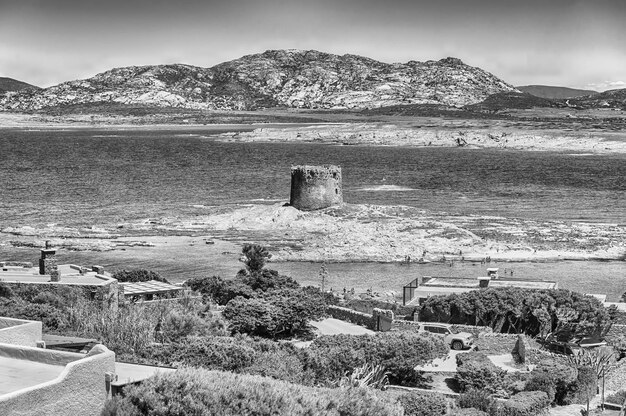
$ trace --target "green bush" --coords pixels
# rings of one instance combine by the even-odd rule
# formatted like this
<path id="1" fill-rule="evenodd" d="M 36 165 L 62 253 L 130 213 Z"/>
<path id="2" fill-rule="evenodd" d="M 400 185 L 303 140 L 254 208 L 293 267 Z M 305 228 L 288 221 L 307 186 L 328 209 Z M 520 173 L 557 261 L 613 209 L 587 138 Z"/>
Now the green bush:
<path id="1" fill-rule="evenodd" d="M 190 279 L 185 283 L 193 290 L 199 292 L 205 296 L 210 298 L 218 304 L 221 305 L 225 305 L 231 300 L 239 296 L 246 299 L 256 297 L 257 295 L 253 289 L 241 281 L 241 279 L 225 280 L 218 276 L 211 276 L 213 277 L 196 278 Z"/>
<path id="2" fill-rule="evenodd" d="M 498 416 L 535 416 L 547 413 L 550 402 L 547 396 L 544 392 L 534 391 L 527 391 L 525 392 L 521 392 L 513 396 L 502 404 L 499 409 Z"/>
<path id="3" fill-rule="evenodd" d="M 213 370 L 220 370 L 237 372 L 253 364 L 257 356 L 257 352 L 243 339 L 230 337 L 189 337 L 179 342 L 159 345 L 150 345 L 143 349 L 140 355 L 145 361 L 153 364 L 177 367 L 188 366 L 200 367 Z"/>
<path id="4" fill-rule="evenodd" d="M 263 269 L 241 276 L 242 282 L 254 290 L 265 292 L 272 290 L 287 289 L 295 289 L 300 287 L 299 283 L 290 277 L 288 276 L 278 274 L 278 272 L 274 270 Z"/>
<path id="5" fill-rule="evenodd" d="M 307 367 L 312 370 L 318 383 L 331 383 L 351 372 L 354 368 L 362 366 L 367 363 L 384 366 L 389 375 L 390 384 L 411 385 L 418 385 L 421 380 L 420 374 L 414 370 L 415 366 L 430 362 L 434 359 L 444 357 L 448 354 L 449 348 L 441 338 L 425 334 L 404 332 L 392 332 L 378 333 L 374 335 L 344 335 L 322 336 L 314 340 L 307 352 Z"/>
<path id="6" fill-rule="evenodd" d="M 129 270 L 124 269 L 118 270 L 113 273 L 112 277 L 116 279 L 120 282 L 143 282 L 147 281 L 154 280 L 166 283 L 170 283 L 165 278 L 161 277 L 159 273 L 150 270 L 142 269 L 133 269 Z"/>
<path id="7" fill-rule="evenodd" d="M 115 416 L 216 415 L 280 415 L 303 416 L 307 415 L 334 416 L 399 416 L 403 413 L 401 406 L 379 398 L 368 389 L 325 389 L 300 386 L 257 376 L 241 375 L 190 368 L 162 375 L 158 375 L 145 381 L 140 386 L 132 386 L 125 389 L 123 398 L 110 401 L 102 415 L 107 416 Z"/>
<path id="8" fill-rule="evenodd" d="M 611 313 L 602 303 L 593 297 L 562 289 L 535 290 L 509 287 L 510 288 L 489 288 L 482 290 L 444 296 L 434 296 L 427 299 L 422 305 L 419 311 L 419 320 L 483 326 L 489 326 L 496 332 L 523 334 L 534 336 L 555 333 L 560 340 L 567 341 L 576 335 L 597 337 L 602 338 L 611 326 Z"/>
<path id="9" fill-rule="evenodd" d="M 577 378 L 577 369 L 568 364 L 554 359 L 544 359 L 531 373 L 525 389 L 527 391 L 544 391 L 553 404 L 562 405 L 571 404 L 572 398 L 572 387 Z"/>
<path id="10" fill-rule="evenodd" d="M 415 392 L 404 394 L 399 397 L 398 401 L 404 409 L 405 416 L 426 416 L 445 415 L 447 411 L 447 405 L 445 397 L 439 393 L 435 393 L 415 391 Z"/>
<path id="11" fill-rule="evenodd" d="M 229 302 L 223 312 L 223 316 L 229 321 L 231 330 L 233 334 L 241 333 L 271 338 L 288 337 L 307 333 L 310 320 L 320 319 L 326 311 L 322 296 L 314 296 L 301 290 L 284 289 L 265 293 L 263 297 L 247 299 L 238 297 Z"/>
<path id="12" fill-rule="evenodd" d="M 497 393 L 503 394 L 505 387 L 505 381 L 506 371 L 493 364 L 484 353 L 469 352 L 457 355 L 457 371 L 455 378 L 462 392 L 472 389 L 484 391 L 491 394 Z"/>
<path id="13" fill-rule="evenodd" d="M 247 273 L 252 273 L 257 272 L 262 270 L 267 262 L 271 257 L 271 255 L 267 249 L 263 246 L 250 244 L 245 244 L 242 249 L 243 260 L 246 267 Z"/>
<path id="14" fill-rule="evenodd" d="M 495 402 L 491 395 L 487 391 L 470 388 L 460 395 L 458 399 L 458 403 L 459 407 L 464 408 L 474 408 L 485 412 L 489 412 L 493 407 Z"/>
<path id="15" fill-rule="evenodd" d="M 0 298 L 10 298 L 13 296 L 13 292 L 11 288 L 7 285 L 3 283 L 0 282 Z"/>
<path id="16" fill-rule="evenodd" d="M 301 351 L 283 347 L 258 353 L 251 365 L 242 369 L 243 373 L 262 376 L 297 384 L 312 385 L 313 381 L 313 375 L 311 370 L 305 370 L 303 359 L 300 357 Z"/>
<path id="17" fill-rule="evenodd" d="M 576 403 L 583 404 L 595 397 L 597 392 L 598 380 L 596 371 L 590 367 L 580 367 L 578 370 L 577 378 L 571 389 L 572 403 Z"/>

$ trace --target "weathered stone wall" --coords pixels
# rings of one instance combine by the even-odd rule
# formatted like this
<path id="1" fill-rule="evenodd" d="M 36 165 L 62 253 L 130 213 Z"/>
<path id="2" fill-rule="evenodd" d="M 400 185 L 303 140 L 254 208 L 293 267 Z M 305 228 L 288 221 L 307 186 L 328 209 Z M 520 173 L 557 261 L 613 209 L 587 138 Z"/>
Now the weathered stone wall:
<path id="1" fill-rule="evenodd" d="M 29 288 L 47 291 L 63 290 L 63 288 L 77 288 L 83 295 L 87 299 L 95 301 L 99 303 L 104 307 L 117 308 L 120 301 L 123 302 L 124 296 L 123 290 L 120 292 L 121 285 L 114 279 L 103 277 L 103 284 L 97 285 L 89 284 L 71 283 L 71 278 L 58 282 L 13 282 L 9 281 L 3 282 L 4 285 L 16 288 Z"/>
<path id="2" fill-rule="evenodd" d="M 333 305 L 329 305 L 327 309 L 328 312 L 333 318 L 353 323 L 359 325 L 363 326 L 370 329 L 375 330 L 376 326 L 376 321 L 372 315 Z"/>
<path id="3" fill-rule="evenodd" d="M 343 203 L 342 180 L 341 167 L 331 165 L 319 166 L 305 166 L 292 166 L 291 171 L 291 187 L 290 204 L 297 209 L 307 211 L 325 208 Z"/>

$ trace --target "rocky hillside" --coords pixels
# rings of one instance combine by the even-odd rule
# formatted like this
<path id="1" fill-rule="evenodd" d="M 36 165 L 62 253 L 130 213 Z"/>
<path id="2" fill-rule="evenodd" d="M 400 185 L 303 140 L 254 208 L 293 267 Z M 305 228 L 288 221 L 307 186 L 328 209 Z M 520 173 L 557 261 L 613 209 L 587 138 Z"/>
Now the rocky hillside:
<path id="1" fill-rule="evenodd" d="M 613 108 L 626 110 L 626 89 L 615 89 L 592 95 L 577 98 L 569 100 L 569 104 L 583 108 Z"/>
<path id="2" fill-rule="evenodd" d="M 538 97 L 529 93 L 509 92 L 504 92 L 490 95 L 483 101 L 479 103 L 466 106 L 466 109 L 477 111 L 497 111 L 511 109 L 549 108 L 560 107 L 565 107 L 566 105 L 556 100 Z"/>
<path id="3" fill-rule="evenodd" d="M 516 86 L 516 88 L 523 92 L 539 97 L 549 99 L 564 99 L 585 96 L 598 93 L 597 91 L 591 90 L 573 89 L 573 88 L 553 86 L 539 85 Z"/>
<path id="4" fill-rule="evenodd" d="M 402 64 L 389 64 L 354 55 L 339 56 L 316 51 L 276 50 L 247 56 L 209 68 L 202 68 L 181 64 L 118 68 L 97 75 L 89 79 L 66 82 L 43 90 L 14 93 L 0 100 L 0 109 L 11 111 L 31 111 L 49 107 L 98 103 L 116 103 L 204 109 L 253 109 L 279 106 L 301 108 L 371 108 L 402 104 L 437 104 L 459 106 L 480 102 L 491 94 L 518 90 L 493 75 L 479 68 L 469 66 L 454 58 L 423 62 L 412 61 Z"/>
<path id="5" fill-rule="evenodd" d="M 4 77 L 0 77 L 0 96 L 8 92 L 18 91 L 29 88 L 38 89 L 38 87 L 32 85 L 21 81 L 10 78 Z"/>

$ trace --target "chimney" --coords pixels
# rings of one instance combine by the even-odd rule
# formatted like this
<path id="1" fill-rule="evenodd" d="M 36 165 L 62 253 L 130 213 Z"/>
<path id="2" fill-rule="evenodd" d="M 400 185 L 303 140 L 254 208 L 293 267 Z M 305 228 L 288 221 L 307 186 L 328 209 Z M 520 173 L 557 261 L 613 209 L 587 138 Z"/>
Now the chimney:
<path id="1" fill-rule="evenodd" d="M 92 271 L 96 273 L 97 274 L 103 274 L 105 269 L 104 268 L 103 266 L 95 265 L 93 266 L 92 267 Z"/>
<path id="2" fill-rule="evenodd" d="M 48 240 L 46 243 L 46 248 L 41 250 L 41 257 L 39 261 L 39 275 L 51 275 L 51 282 L 56 282 L 60 281 L 60 274 L 58 268 L 57 260 L 55 254 L 56 254 L 56 250 L 50 247 Z"/>
<path id="3" fill-rule="evenodd" d="M 480 288 L 487 288 L 491 279 L 490 277 L 478 277 L 479 285 Z"/>

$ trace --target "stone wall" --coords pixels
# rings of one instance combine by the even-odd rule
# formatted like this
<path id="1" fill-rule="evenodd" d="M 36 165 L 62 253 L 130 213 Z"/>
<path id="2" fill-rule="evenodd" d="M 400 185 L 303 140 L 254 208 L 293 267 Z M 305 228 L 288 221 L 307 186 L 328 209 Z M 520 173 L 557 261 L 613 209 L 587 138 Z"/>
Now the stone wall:
<path id="1" fill-rule="evenodd" d="M 323 166 L 304 166 L 292 166 L 291 171 L 291 186 L 290 205 L 300 210 L 307 211 L 325 208 L 343 203 L 342 182 L 341 167 L 329 165 Z"/>
<path id="2" fill-rule="evenodd" d="M 489 334 L 493 333 L 490 327 L 453 324 L 451 326 L 454 331 L 459 332 L 467 332 L 472 334 L 476 339 L 480 335 Z M 419 324 L 424 322 L 404 320 L 394 320 L 392 326 L 392 330 L 410 330 L 417 331 Z"/>
<path id="3" fill-rule="evenodd" d="M 375 330 L 376 326 L 376 321 L 372 315 L 337 306 L 330 305 L 326 308 L 328 312 L 333 318 L 349 322 L 360 325 L 372 330 Z"/>
<path id="4" fill-rule="evenodd" d="M 117 308 L 120 301 L 124 302 L 124 294 L 117 280 L 104 276 L 102 278 L 102 284 L 92 284 L 70 283 L 70 278 L 57 282 L 15 282 L 5 281 L 3 284 L 12 288 L 29 288 L 49 291 L 53 291 L 57 288 L 76 288 L 81 291 L 86 298 L 100 303 L 104 306 L 113 308 Z"/>
<path id="5" fill-rule="evenodd" d="M 67 363 L 64 369 L 56 379 L 35 386 L 22 389 L 0 396 L 0 415 L 9 415 L 31 416 L 39 415 L 70 415 L 93 416 L 100 415 L 108 395 L 105 379 L 106 372 L 113 373 L 115 370 L 115 354 L 101 345 L 97 345 L 86 357 L 81 354 L 65 353 L 57 351 L 23 347 L 0 345 L 0 354 L 7 356 L 13 356 L 28 357 L 31 361 L 42 362 Z"/>

